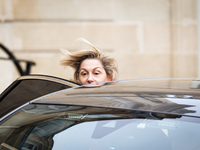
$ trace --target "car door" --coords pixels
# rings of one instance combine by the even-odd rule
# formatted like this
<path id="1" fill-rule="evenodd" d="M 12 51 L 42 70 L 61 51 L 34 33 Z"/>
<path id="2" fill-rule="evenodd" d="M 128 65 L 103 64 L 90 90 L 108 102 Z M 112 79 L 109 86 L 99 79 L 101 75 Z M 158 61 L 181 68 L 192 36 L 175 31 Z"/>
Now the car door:
<path id="1" fill-rule="evenodd" d="M 6 116 L 4 115 L 8 115 L 14 110 L 26 103 L 39 97 L 61 90 L 78 86 L 78 84 L 74 83 L 74 82 L 59 78 L 51 76 L 41 75 L 29 75 L 27 76 L 23 76 L 19 78 L 10 85 L 0 96 L 0 116 L 1 120 Z"/>

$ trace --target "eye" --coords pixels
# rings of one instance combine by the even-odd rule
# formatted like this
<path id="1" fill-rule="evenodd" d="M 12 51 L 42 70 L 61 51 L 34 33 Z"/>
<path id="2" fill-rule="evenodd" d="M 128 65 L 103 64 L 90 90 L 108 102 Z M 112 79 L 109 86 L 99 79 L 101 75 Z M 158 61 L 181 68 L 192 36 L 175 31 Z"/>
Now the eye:
<path id="1" fill-rule="evenodd" d="M 82 76 L 86 76 L 88 74 L 86 72 L 82 72 L 81 74 Z"/>
<path id="2" fill-rule="evenodd" d="M 100 74 L 100 72 L 96 72 L 93 74 L 98 75 Z"/>

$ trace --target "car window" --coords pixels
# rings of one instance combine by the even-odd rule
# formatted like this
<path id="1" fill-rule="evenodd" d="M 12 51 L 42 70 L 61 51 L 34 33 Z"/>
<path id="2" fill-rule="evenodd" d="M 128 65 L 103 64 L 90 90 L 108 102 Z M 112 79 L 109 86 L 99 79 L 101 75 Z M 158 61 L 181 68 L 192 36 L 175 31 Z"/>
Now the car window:
<path id="1" fill-rule="evenodd" d="M 70 83 L 66 81 L 64 82 L 56 82 L 52 80 L 48 80 L 43 77 L 45 79 L 30 78 L 32 79 L 17 80 L 7 88 L 0 97 L 0 117 L 4 116 L 5 115 L 18 107 L 28 102 L 37 98 L 53 92 L 65 89 L 70 88 L 74 85 L 75 87 L 75 84 L 71 84 Z"/>
<path id="2" fill-rule="evenodd" d="M 55 150 L 59 149 L 88 150 L 114 150 L 112 149 L 121 150 L 127 150 L 138 149 L 142 150 L 151 149 L 153 150 L 158 149 L 167 150 L 188 149 L 188 150 L 200 148 L 199 139 L 200 141 L 200 123 L 199 118 L 195 118 L 177 115 L 156 113 L 150 112 L 105 108 L 80 106 L 60 105 L 52 105 L 30 104 L 25 107 L 14 115 L 7 118 L 4 122 L 0 124 L 0 148 L 8 148 L 8 147 L 25 150 L 34 150 L 51 149 Z"/>
<path id="3" fill-rule="evenodd" d="M 200 146 L 199 141 L 198 143 L 200 133 L 199 129 L 200 125 L 196 123 L 181 122 L 169 119 L 160 120 L 142 119 L 126 119 L 124 120 L 120 120 L 98 121 L 90 122 L 79 124 L 61 132 L 53 137 L 54 144 L 52 148 L 53 150 L 62 149 L 69 149 L 78 150 L 82 149 L 87 150 L 91 149 L 92 150 L 111 150 L 115 149 L 124 150 L 124 149 L 129 150 L 135 149 L 144 150 L 148 149 L 151 150 L 159 149 L 166 150 L 178 150 L 187 149 L 189 150 L 194 149 Z"/>

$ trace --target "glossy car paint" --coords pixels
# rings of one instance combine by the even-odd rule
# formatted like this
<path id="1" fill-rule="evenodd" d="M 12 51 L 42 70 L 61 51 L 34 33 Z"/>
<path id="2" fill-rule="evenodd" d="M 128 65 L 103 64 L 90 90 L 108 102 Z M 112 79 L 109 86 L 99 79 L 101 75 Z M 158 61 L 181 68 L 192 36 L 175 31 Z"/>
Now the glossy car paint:
<path id="1" fill-rule="evenodd" d="M 43 95 L 32 97 L 16 107 L 12 107 L 2 117 L 0 125 L 0 149 L 21 149 L 25 150 L 53 149 L 96 149 L 156 149 L 199 149 L 200 131 L 199 133 L 200 121 L 200 88 L 200 84 L 198 80 L 190 79 L 136 79 L 122 81 L 108 82 L 101 86 L 90 87 L 84 86 L 78 86 L 63 88 L 59 90 L 52 86 L 54 92 L 48 92 Z M 28 93 L 34 95 L 34 90 Z M 22 98 L 17 96 L 16 94 L 14 99 Z M 8 95 L 12 93 L 15 88 L 12 89 Z"/>

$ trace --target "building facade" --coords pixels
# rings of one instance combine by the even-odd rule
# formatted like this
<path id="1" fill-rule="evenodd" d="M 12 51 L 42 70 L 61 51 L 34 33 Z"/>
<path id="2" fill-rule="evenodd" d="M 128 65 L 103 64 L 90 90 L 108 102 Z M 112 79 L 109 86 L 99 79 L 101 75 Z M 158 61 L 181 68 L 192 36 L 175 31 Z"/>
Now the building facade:
<path id="1" fill-rule="evenodd" d="M 101 48 L 106 51 L 118 61 L 119 67 L 119 79 L 142 78 L 198 78 L 198 0 L 25 0 L 0 0 L 0 42 L 10 49 L 17 58 L 34 61 L 37 64 L 31 68 L 31 74 L 42 74 L 55 76 L 68 79 L 73 79 L 73 70 L 67 67 L 65 68 L 59 65 L 59 60 L 61 56 L 60 48 L 67 49 L 72 52 L 76 50 L 72 46 L 73 41 L 80 37 L 83 37 L 95 45 L 100 45 Z M 18 77 L 19 75 L 11 61 L 0 60 L 1 91 Z M 1 50 L 0 57 L 7 57 Z"/>

